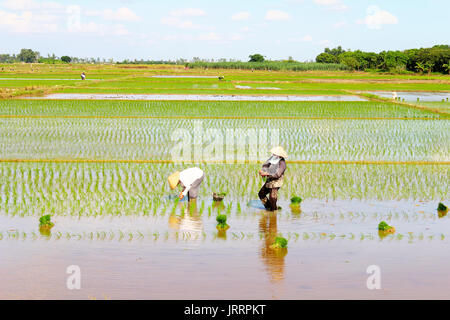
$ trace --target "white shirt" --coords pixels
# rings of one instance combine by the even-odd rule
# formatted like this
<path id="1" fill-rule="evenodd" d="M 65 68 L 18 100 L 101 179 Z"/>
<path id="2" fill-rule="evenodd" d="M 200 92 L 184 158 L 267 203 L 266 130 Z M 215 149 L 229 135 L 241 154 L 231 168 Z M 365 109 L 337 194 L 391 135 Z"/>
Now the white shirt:
<path id="1" fill-rule="evenodd" d="M 179 179 L 185 188 L 186 189 L 182 192 L 183 196 L 186 196 L 192 185 L 196 180 L 201 178 L 203 176 L 204 172 L 200 168 L 194 167 L 193 168 L 189 168 L 180 172 Z"/>

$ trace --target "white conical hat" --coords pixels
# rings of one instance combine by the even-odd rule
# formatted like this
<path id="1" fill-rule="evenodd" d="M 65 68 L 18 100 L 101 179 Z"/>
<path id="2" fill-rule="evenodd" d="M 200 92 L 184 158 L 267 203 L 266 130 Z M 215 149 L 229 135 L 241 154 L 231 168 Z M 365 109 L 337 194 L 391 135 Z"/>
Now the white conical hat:
<path id="1" fill-rule="evenodd" d="M 288 156 L 284 149 L 282 148 L 284 147 L 278 146 L 273 148 L 269 151 L 273 154 L 283 158 L 287 158 Z"/>

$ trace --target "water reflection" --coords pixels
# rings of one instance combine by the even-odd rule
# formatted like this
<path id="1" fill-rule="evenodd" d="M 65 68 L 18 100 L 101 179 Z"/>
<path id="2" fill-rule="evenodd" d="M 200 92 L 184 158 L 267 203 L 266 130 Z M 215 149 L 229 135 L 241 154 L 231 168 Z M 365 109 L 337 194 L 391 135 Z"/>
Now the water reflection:
<path id="1" fill-rule="evenodd" d="M 261 213 L 261 217 L 259 221 L 259 232 L 263 235 L 264 239 L 260 252 L 261 256 L 261 260 L 265 265 L 269 273 L 271 282 L 280 282 L 284 279 L 285 265 L 285 257 L 287 253 L 287 250 L 269 248 L 274 242 L 278 232 L 277 227 L 277 212 L 272 212 L 264 211 Z"/>
<path id="2" fill-rule="evenodd" d="M 200 239 L 203 231 L 203 222 L 201 219 L 199 214 L 196 200 L 192 200 L 187 203 L 188 204 L 180 202 L 179 207 L 181 213 L 180 215 L 172 214 L 169 217 L 169 227 L 181 233 L 189 235 L 191 240 Z"/>
<path id="3" fill-rule="evenodd" d="M 441 218 L 445 217 L 447 214 L 449 210 L 450 209 L 445 209 L 447 210 L 437 210 L 438 213 L 438 217 Z"/>
<path id="4" fill-rule="evenodd" d="M 301 213 L 302 211 L 300 205 L 301 204 L 290 204 L 290 207 L 293 219 L 294 218 L 300 218 Z"/>
<path id="5" fill-rule="evenodd" d="M 45 226 L 40 226 L 39 229 L 39 231 L 42 236 L 49 237 L 51 236 L 51 228 L 53 227 Z"/>

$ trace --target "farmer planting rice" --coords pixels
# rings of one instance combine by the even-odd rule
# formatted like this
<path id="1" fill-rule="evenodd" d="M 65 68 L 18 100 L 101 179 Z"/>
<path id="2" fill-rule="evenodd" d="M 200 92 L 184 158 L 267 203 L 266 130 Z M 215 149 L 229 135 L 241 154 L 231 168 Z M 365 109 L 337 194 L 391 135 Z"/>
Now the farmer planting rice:
<path id="1" fill-rule="evenodd" d="M 259 191 L 258 195 L 264 206 L 268 210 L 272 211 L 277 210 L 277 197 L 279 188 L 283 185 L 283 179 L 284 173 L 286 169 L 286 164 L 285 159 L 288 156 L 284 149 L 280 146 L 270 149 L 272 156 L 263 164 L 262 169 L 258 172 L 262 177 L 266 179 L 265 183 Z M 269 193 L 269 198 L 266 197 Z"/>
<path id="2" fill-rule="evenodd" d="M 179 194 L 179 198 L 181 199 L 188 195 L 188 199 L 189 201 L 197 199 L 199 189 L 202 182 L 205 176 L 203 171 L 200 168 L 194 167 L 193 168 L 189 168 L 182 171 L 181 172 L 177 171 L 172 174 L 168 177 L 168 181 L 171 189 L 175 189 L 176 186 L 181 185 L 184 190 Z"/>
<path id="3" fill-rule="evenodd" d="M 81 80 L 85 80 L 86 76 L 84 72 L 82 72 L 81 75 Z"/>

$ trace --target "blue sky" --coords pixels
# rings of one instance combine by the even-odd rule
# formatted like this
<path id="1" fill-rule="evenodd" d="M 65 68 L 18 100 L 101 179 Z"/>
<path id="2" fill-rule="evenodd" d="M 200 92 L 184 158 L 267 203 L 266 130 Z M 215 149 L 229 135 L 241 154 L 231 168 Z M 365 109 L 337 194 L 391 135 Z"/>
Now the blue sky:
<path id="1" fill-rule="evenodd" d="M 148 59 L 205 58 L 221 58 L 246 60 L 249 54 L 260 53 L 271 59 L 285 59 L 289 56 L 301 61 L 311 60 L 326 47 L 334 47 L 340 45 L 345 49 L 358 49 L 377 52 L 390 49 L 402 49 L 431 46 L 435 44 L 449 44 L 450 20 L 448 16 L 450 1 L 446 0 L 417 1 L 413 0 L 277 0 L 239 0 L 216 1 L 192 0 L 186 1 L 90 0 L 55 1 L 49 0 L 0 0 L 0 53 L 18 53 L 21 48 L 32 48 L 45 56 L 49 54 L 89 57 L 112 58 L 116 60 L 140 58 Z"/>

